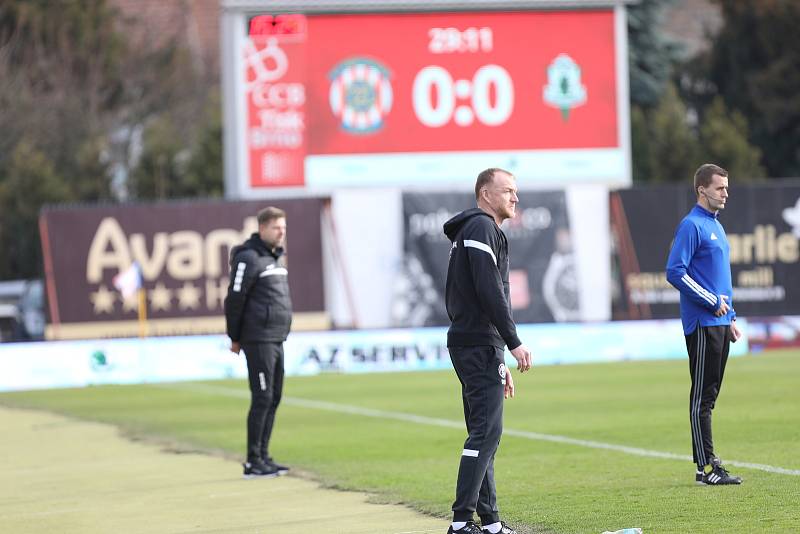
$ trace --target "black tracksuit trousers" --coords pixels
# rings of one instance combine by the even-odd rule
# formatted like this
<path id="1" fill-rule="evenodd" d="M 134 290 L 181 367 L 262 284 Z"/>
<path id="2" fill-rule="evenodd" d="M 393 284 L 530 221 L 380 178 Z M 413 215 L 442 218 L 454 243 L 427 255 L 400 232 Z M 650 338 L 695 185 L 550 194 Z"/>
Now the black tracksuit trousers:
<path id="1" fill-rule="evenodd" d="M 455 501 L 453 505 L 453 521 L 470 521 L 476 511 L 484 525 L 499 521 L 493 465 L 495 455 L 501 438 L 505 380 L 504 349 L 491 346 L 463 346 L 459 347 L 448 347 L 452 363 L 461 384 L 463 407 L 468 436 L 464 444 L 458 475 Z"/>
<path id="2" fill-rule="evenodd" d="M 251 398 L 251 403 L 247 420 L 247 458 L 249 462 L 259 459 L 264 460 L 268 458 L 268 446 L 273 427 L 276 411 L 281 400 L 284 377 L 284 359 L 282 343 L 272 342 L 270 343 L 243 343 L 242 348 L 246 357 Z"/>
<path id="3" fill-rule="evenodd" d="M 699 327 L 691 334 L 685 337 L 689 359 L 691 382 L 689 409 L 694 461 L 700 468 L 711 463 L 714 453 L 712 434 L 712 411 L 721 388 L 722 381 L 728 357 L 731 338 L 730 328 L 727 324 L 719 326 Z"/>

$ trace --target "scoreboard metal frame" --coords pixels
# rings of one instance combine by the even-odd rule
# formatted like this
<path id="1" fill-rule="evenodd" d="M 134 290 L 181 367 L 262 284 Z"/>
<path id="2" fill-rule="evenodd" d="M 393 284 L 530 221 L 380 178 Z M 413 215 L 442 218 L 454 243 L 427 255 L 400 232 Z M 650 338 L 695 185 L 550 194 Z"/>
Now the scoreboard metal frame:
<path id="1" fill-rule="evenodd" d="M 564 186 L 573 183 L 599 183 L 618 188 L 631 185 L 626 0 L 498 1 L 318 1 L 222 0 L 221 31 L 225 189 L 227 198 L 244 199 L 328 194 L 342 187 L 389 187 L 418 190 L 468 190 L 478 170 L 490 166 L 509 168 L 517 177 L 520 189 Z"/>

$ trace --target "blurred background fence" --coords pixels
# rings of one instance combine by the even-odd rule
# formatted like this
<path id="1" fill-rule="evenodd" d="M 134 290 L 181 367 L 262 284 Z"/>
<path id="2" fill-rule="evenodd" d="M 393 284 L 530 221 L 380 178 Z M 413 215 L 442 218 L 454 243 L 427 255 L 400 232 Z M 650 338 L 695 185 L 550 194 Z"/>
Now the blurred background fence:
<path id="1" fill-rule="evenodd" d="M 664 281 L 664 264 L 676 224 L 694 203 L 690 178 L 698 165 L 711 160 L 731 171 L 731 199 L 721 216 L 730 240 L 735 308 L 748 322 L 750 348 L 800 345 L 800 179 L 800 78 L 800 44 L 792 25 L 800 19 L 796 1 L 613 0 L 466 2 L 379 2 L 234 0 L 183 2 L 80 0 L 56 10 L 44 3 L 9 0 L 0 6 L 0 337 L 5 363 L 30 340 L 86 340 L 79 351 L 89 368 L 106 372 L 115 359 L 112 338 L 123 345 L 147 344 L 129 354 L 178 353 L 205 338 L 211 354 L 220 348 L 230 249 L 256 229 L 255 212 L 272 204 L 287 210 L 290 281 L 296 316 L 289 346 L 298 352 L 298 370 L 354 370 L 321 354 L 336 345 L 349 363 L 400 345 L 395 337 L 432 340 L 448 325 L 442 297 L 449 245 L 440 228 L 447 217 L 475 205 L 472 189 L 478 171 L 495 165 L 515 173 L 520 191 L 519 215 L 504 226 L 510 242 L 512 303 L 516 320 L 537 340 L 541 361 L 557 362 L 653 356 L 662 352 L 623 350 L 601 339 L 632 339 L 659 324 L 680 342 L 680 331 L 668 322 L 678 316 L 678 293 Z M 140 270 L 147 325 L 143 331 L 138 301 L 115 288 L 114 279 L 135 263 Z M 588 336 L 580 349 L 564 341 L 572 336 Z M 215 377 L 232 373 L 226 364 L 213 365 Z M 311 358 L 307 342 L 326 339 Z M 418 356 L 416 367 L 441 359 Z M 599 338 L 585 332 L 604 328 Z"/>

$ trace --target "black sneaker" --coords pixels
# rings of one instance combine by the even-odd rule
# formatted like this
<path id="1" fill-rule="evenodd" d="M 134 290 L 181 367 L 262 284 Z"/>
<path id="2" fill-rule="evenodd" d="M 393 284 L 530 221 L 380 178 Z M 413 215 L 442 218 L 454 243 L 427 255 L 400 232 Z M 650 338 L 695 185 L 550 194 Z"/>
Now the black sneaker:
<path id="1" fill-rule="evenodd" d="M 258 477 L 269 478 L 278 476 L 278 469 L 267 464 L 260 460 L 255 460 L 252 462 L 245 462 L 243 465 L 244 469 L 243 478 L 254 478 Z"/>
<path id="2" fill-rule="evenodd" d="M 264 463 L 268 466 L 274 467 L 281 476 L 286 474 L 289 472 L 290 468 L 287 466 L 276 463 L 271 457 L 265 459 Z"/>
<path id="3" fill-rule="evenodd" d="M 701 473 L 699 483 L 706 485 L 737 485 L 742 483 L 742 479 L 740 477 L 730 475 L 724 467 L 723 467 L 719 458 L 712 458 L 711 462 L 712 470 L 708 473 Z"/>
<path id="4" fill-rule="evenodd" d="M 482 530 L 472 521 L 468 521 L 465 526 L 457 530 L 453 530 L 452 523 L 448 529 L 447 534 L 484 534 Z"/>
<path id="5" fill-rule="evenodd" d="M 515 530 L 508 526 L 505 522 L 501 521 L 501 529 L 499 530 L 499 534 L 517 534 Z M 485 534 L 489 533 L 489 530 L 485 527 L 483 527 L 483 534 Z"/>

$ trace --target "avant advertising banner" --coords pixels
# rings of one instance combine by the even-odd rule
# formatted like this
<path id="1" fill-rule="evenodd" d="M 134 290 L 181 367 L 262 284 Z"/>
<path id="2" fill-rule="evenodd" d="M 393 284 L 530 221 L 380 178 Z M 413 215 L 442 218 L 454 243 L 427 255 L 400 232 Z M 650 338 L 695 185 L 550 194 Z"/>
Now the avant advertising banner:
<path id="1" fill-rule="evenodd" d="M 565 192 L 561 191 L 519 192 L 520 206 L 516 217 L 505 222 L 503 228 L 509 241 L 511 302 L 516 323 L 530 323 L 579 320 L 579 285 L 575 266 Z M 436 194 L 404 193 L 403 197 L 404 239 L 404 265 L 393 304 L 393 320 L 397 326 L 440 326 L 449 324 L 444 304 L 445 281 L 449 256 L 450 244 L 442 229 L 444 222 L 458 213 L 475 205 L 474 194 Z"/>
<path id="2" fill-rule="evenodd" d="M 230 249 L 257 231 L 256 213 L 267 204 L 263 202 L 204 201 L 111 206 L 92 208 L 57 208 L 44 211 L 40 219 L 50 320 L 46 337 L 54 339 L 127 336 L 139 334 L 137 293 L 125 296 L 114 288 L 114 277 L 127 271 L 134 262 L 138 264 L 144 289 L 148 334 L 163 335 L 224 332 L 223 302 L 227 292 Z M 320 221 L 321 199 L 310 199 L 286 200 L 273 203 L 287 212 L 287 254 L 293 303 L 296 316 L 295 329 L 327 327 L 324 311 Z"/>
<path id="3" fill-rule="evenodd" d="M 797 315 L 800 311 L 800 184 L 781 183 L 773 185 L 732 185 L 726 208 L 718 214 L 729 241 L 733 286 L 733 305 L 739 315 L 746 316 Z M 610 195 L 610 216 L 615 250 L 611 258 L 616 288 L 613 304 L 613 319 L 627 319 L 671 318 L 679 316 L 679 293 L 665 279 L 665 264 L 677 225 L 696 202 L 689 187 L 680 185 L 617 191 Z"/>

